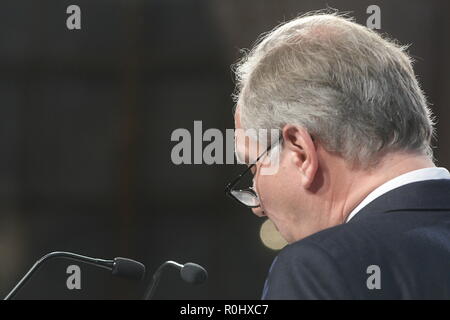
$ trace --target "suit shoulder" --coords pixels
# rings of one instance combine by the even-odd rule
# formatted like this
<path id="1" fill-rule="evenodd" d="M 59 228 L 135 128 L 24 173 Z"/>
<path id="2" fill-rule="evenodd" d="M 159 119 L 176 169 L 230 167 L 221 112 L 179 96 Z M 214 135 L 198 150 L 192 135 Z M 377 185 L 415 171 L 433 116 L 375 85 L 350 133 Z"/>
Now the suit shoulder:
<path id="1" fill-rule="evenodd" d="M 264 295 L 266 299 L 348 299 L 352 296 L 347 285 L 348 282 L 338 262 L 325 250 L 313 242 L 305 240 L 285 247 L 279 254 L 274 261 L 270 270 L 266 285 L 267 290 Z"/>
<path id="2" fill-rule="evenodd" d="M 379 214 L 343 224 L 323 230 L 304 239 L 292 244 L 292 250 L 303 245 L 302 243 L 307 242 L 313 243 L 327 252 L 336 258 L 340 258 L 343 254 L 346 257 L 358 255 L 359 258 L 377 253 L 392 251 L 397 249 L 403 251 L 405 247 L 410 247 L 411 242 L 419 243 L 424 242 L 430 244 L 429 238 L 443 236 L 450 236 L 450 215 L 446 212 L 434 211 L 436 212 L 412 211 L 405 210 L 400 212 L 384 213 Z"/>
<path id="3" fill-rule="evenodd" d="M 290 253 L 312 247 L 312 246 L 324 251 L 333 256 L 345 254 L 349 251 L 354 252 L 356 246 L 365 246 L 372 237 L 377 237 L 377 234 L 383 230 L 381 224 L 375 223 L 347 223 L 320 231 L 303 239 L 293 243 L 286 248 Z"/>
<path id="4" fill-rule="evenodd" d="M 401 247 L 410 240 L 406 229 L 402 229 L 400 223 L 389 221 L 389 219 L 376 218 L 372 219 L 362 219 L 356 222 L 350 222 L 330 228 L 321 231 L 289 245 L 281 255 L 292 255 L 290 256 L 303 255 L 306 251 L 310 254 L 314 251 L 328 256 L 335 261 L 343 270 L 362 269 L 373 263 L 375 256 L 384 256 L 389 258 L 396 253 L 392 252 L 399 246 Z"/>

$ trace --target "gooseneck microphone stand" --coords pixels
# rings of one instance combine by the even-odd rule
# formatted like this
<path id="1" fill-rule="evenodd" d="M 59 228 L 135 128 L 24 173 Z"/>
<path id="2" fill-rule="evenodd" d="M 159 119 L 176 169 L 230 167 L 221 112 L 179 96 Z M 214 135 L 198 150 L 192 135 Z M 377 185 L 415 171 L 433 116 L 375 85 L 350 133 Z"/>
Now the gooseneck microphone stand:
<path id="1" fill-rule="evenodd" d="M 67 252 L 58 251 L 56 252 L 52 252 L 45 255 L 36 262 L 9 293 L 3 300 L 9 300 L 13 298 L 17 293 L 25 284 L 32 276 L 43 264 L 47 260 L 55 258 L 65 258 L 93 265 L 110 270 L 113 270 L 115 266 L 115 260 L 108 260 L 93 258 L 73 253 Z"/>

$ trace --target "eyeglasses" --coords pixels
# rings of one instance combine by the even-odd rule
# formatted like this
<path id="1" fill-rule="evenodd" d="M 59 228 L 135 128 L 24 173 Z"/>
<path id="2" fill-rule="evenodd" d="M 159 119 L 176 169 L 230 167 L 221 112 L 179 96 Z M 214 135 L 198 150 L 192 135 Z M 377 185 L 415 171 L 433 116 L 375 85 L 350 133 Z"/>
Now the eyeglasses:
<path id="1" fill-rule="evenodd" d="M 256 165 L 259 160 L 264 156 L 277 144 L 283 139 L 280 136 L 280 139 L 267 148 L 256 160 L 256 161 L 249 166 L 239 175 L 226 186 L 225 191 L 227 195 L 246 207 L 252 208 L 256 208 L 260 206 L 260 200 L 256 192 L 253 187 L 249 187 L 244 189 L 235 189 L 235 187 L 243 177 L 251 171 Z"/>

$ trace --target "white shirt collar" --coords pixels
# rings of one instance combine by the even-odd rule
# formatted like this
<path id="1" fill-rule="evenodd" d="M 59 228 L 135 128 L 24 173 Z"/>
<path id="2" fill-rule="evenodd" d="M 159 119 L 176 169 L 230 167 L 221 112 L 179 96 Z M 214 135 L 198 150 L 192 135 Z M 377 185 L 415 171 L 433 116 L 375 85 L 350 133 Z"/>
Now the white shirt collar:
<path id="1" fill-rule="evenodd" d="M 346 222 L 347 222 L 352 218 L 364 207 L 375 199 L 387 192 L 404 185 L 415 182 L 427 180 L 442 179 L 450 179 L 450 175 L 449 171 L 445 168 L 441 167 L 433 167 L 429 168 L 425 168 L 411 171 L 396 177 L 388 181 L 375 189 L 364 198 L 359 204 L 347 217 Z"/>

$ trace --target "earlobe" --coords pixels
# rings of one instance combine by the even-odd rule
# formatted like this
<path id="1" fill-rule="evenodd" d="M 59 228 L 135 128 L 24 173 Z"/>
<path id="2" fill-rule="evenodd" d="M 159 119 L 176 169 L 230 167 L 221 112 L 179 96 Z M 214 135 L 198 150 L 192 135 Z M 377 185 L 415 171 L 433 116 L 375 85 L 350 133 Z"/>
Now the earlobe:
<path id="1" fill-rule="evenodd" d="M 310 187 L 314 181 L 318 167 L 318 157 L 315 142 L 312 137 L 306 129 L 302 127 L 293 125 L 286 125 L 282 131 L 284 143 L 284 147 L 290 152 L 292 152 L 294 165 L 299 169 L 302 176 L 302 185 L 306 188 L 310 188 Z"/>
<path id="2" fill-rule="evenodd" d="M 303 173 L 305 179 L 303 184 L 306 189 L 309 189 L 313 183 L 316 176 L 316 174 L 318 167 L 318 163 L 316 153 L 314 150 L 314 155 L 309 155 L 303 165 L 304 168 Z"/>

